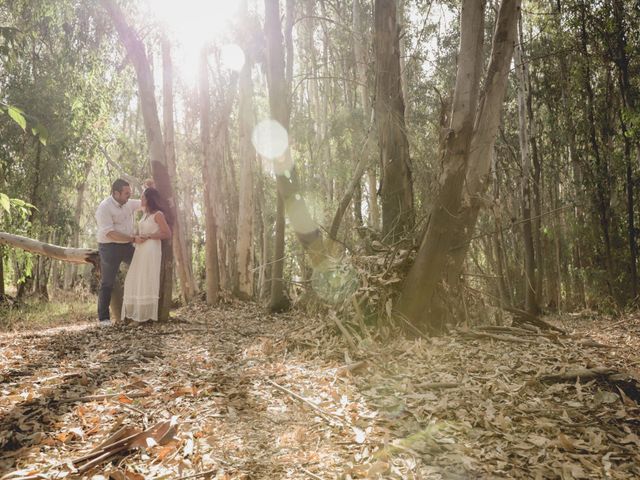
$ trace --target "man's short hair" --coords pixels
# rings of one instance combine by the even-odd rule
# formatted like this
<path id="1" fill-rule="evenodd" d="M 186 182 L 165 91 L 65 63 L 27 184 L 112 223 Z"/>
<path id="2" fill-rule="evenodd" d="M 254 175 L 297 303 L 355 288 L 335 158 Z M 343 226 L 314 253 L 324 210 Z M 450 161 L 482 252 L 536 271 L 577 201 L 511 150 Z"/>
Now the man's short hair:
<path id="1" fill-rule="evenodd" d="M 119 178 L 113 182 L 111 190 L 112 194 L 116 192 L 121 192 L 123 188 L 130 185 L 126 180 L 122 179 Z"/>

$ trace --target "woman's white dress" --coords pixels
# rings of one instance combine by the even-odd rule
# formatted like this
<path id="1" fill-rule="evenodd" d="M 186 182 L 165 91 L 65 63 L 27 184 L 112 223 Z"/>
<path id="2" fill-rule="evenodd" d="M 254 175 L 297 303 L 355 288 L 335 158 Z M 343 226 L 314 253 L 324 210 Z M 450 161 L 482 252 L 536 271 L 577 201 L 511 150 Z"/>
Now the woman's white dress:
<path id="1" fill-rule="evenodd" d="M 161 241 L 157 239 L 149 239 L 144 242 L 135 245 L 135 252 L 125 280 L 124 289 L 124 298 L 122 312 L 122 319 L 128 318 L 138 322 L 158 319 L 158 307 L 161 259 L 162 255 L 161 248 Z M 155 214 L 145 214 L 138 224 L 140 236 L 144 236 L 159 233 L 159 226 L 154 219 Z"/>

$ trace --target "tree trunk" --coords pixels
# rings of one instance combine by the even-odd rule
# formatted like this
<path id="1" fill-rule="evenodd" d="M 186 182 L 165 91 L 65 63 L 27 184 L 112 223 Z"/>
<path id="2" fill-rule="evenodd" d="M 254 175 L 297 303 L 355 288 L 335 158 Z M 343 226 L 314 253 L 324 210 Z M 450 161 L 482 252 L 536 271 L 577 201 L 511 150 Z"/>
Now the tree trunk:
<path id="1" fill-rule="evenodd" d="M 135 32 L 128 24 L 122 11 L 114 0 L 100 0 L 109 14 L 136 72 L 141 107 L 147 142 L 149 150 L 153 177 L 157 188 L 162 197 L 166 200 L 169 208 L 168 220 L 171 225 L 176 218 L 175 203 L 168 168 L 163 139 L 154 92 L 154 83 L 150 65 L 145 50 L 144 45 Z M 158 313 L 158 320 L 163 321 L 168 321 L 171 302 L 172 286 L 173 256 L 170 239 L 162 241 L 162 261 L 160 279 L 160 295 Z"/>
<path id="2" fill-rule="evenodd" d="M 582 67 L 583 83 L 587 96 L 586 112 L 588 124 L 588 134 L 595 165 L 594 181 L 596 189 L 596 208 L 598 213 L 602 237 L 605 252 L 604 267 L 606 274 L 607 289 L 610 297 L 614 299 L 614 282 L 610 224 L 610 194 L 608 186 L 608 170 L 606 159 L 602 158 L 596 131 L 594 96 L 593 88 L 591 84 L 591 72 L 586 21 L 587 7 L 583 2 L 580 9 L 581 16 L 580 33 L 580 43 L 583 63 Z"/>
<path id="3" fill-rule="evenodd" d="M 517 18 L 520 4 L 519 0 L 502 0 L 498 14 L 484 92 L 478 105 L 479 80 L 482 58 L 484 2 L 465 0 L 462 6 L 460 51 L 450 128 L 444 143 L 443 166 L 439 189 L 430 216 L 428 227 L 414 263 L 404 282 L 396 313 L 412 324 L 424 326 L 436 331 L 443 330 L 445 316 L 439 293 L 443 284 L 457 282 L 467 253 L 486 187 L 491 163 L 491 155 L 499 123 L 516 33 Z M 469 198 L 461 210 L 463 185 Z"/>
<path id="4" fill-rule="evenodd" d="M 542 199 L 541 190 L 542 168 L 542 158 L 539 153 L 538 146 L 537 131 L 533 106 L 533 101 L 532 82 L 529 67 L 529 61 L 525 59 L 524 50 L 525 43 L 522 28 L 522 15 L 519 16 L 521 55 L 523 62 L 523 70 L 526 88 L 527 132 L 529 139 L 532 169 L 532 207 L 533 211 L 532 226 L 532 236 L 534 252 L 534 257 L 536 261 L 535 282 L 536 304 L 538 310 L 543 298 L 543 286 L 544 272 L 543 249 L 541 232 L 542 212 Z"/>
<path id="5" fill-rule="evenodd" d="M 84 196 L 88 177 L 92 167 L 92 162 L 86 161 L 84 167 L 83 176 L 77 186 L 77 192 L 76 203 L 74 213 L 74 227 L 72 235 L 72 245 L 77 246 L 79 245 L 80 222 L 81 221 L 83 209 L 85 201 Z M 68 290 L 74 285 L 77 272 L 77 266 L 73 264 L 68 264 L 65 266 L 64 283 L 63 289 Z"/>
<path id="6" fill-rule="evenodd" d="M 635 224 L 634 188 L 635 184 L 631 155 L 632 143 L 627 126 L 624 113 L 630 113 L 635 111 L 635 102 L 630 81 L 629 66 L 629 60 L 627 52 L 627 36 L 625 22 L 624 2 L 620 0 L 613 0 L 613 10 L 616 27 L 616 41 L 618 76 L 618 83 L 623 109 L 619 114 L 624 145 L 624 155 L 626 175 L 627 217 L 627 230 L 630 262 L 631 292 L 633 300 L 638 296 L 638 282 L 637 265 L 638 257 L 637 234 Z M 636 157 L 640 159 L 640 143 L 635 142 Z"/>
<path id="7" fill-rule="evenodd" d="M 255 198 L 256 208 L 256 219 L 257 227 L 256 238 L 260 241 L 259 254 L 259 262 L 257 274 L 257 280 L 258 290 L 257 295 L 259 300 L 262 301 L 267 299 L 271 289 L 271 276 L 272 256 L 270 253 L 270 246 L 272 245 L 270 231 L 270 226 L 272 223 L 267 216 L 264 204 L 265 199 L 264 176 L 261 162 L 258 162 L 256 176 L 256 185 L 257 189 Z"/>
<path id="8" fill-rule="evenodd" d="M 211 305 L 217 304 L 220 286 L 219 264 L 217 242 L 217 227 L 215 201 L 215 167 L 212 156 L 211 147 L 210 122 L 210 100 L 207 53 L 207 48 L 203 47 L 201 54 L 200 73 L 200 89 L 199 94 L 200 102 L 200 114 L 201 118 L 200 125 L 203 170 L 205 216 L 205 260 L 206 282 L 206 302 Z"/>
<path id="9" fill-rule="evenodd" d="M 376 170 L 373 166 L 367 173 L 368 198 L 369 216 L 369 224 L 372 229 L 377 231 L 380 227 L 380 211 L 378 203 L 378 188 L 376 176 Z"/>
<path id="10" fill-rule="evenodd" d="M 271 310 L 279 310 L 287 306 L 283 302 L 283 266 L 284 254 L 284 219 L 282 213 L 286 212 L 296 235 L 305 251 L 309 255 L 314 269 L 327 259 L 320 231 L 310 215 L 303 197 L 299 192 L 294 166 L 284 172 L 276 168 L 276 182 L 278 193 L 278 216 L 276 220 L 276 241 L 275 262 L 273 272 Z M 267 62 L 267 76 L 270 110 L 272 118 L 280 123 L 285 130 L 289 131 L 289 101 L 286 89 L 283 41 L 278 0 L 265 0 L 265 23 Z M 288 147 L 282 157 L 273 161 L 277 164 L 293 165 Z"/>
<path id="11" fill-rule="evenodd" d="M 173 68 L 171 54 L 171 46 L 167 38 L 163 35 L 162 40 L 163 84 L 163 116 L 165 149 L 168 171 L 176 192 L 176 199 L 178 190 L 175 142 L 174 121 Z M 187 251 L 186 238 L 184 226 L 184 213 L 180 210 L 179 202 L 175 202 L 176 215 L 173 226 L 173 253 L 180 282 L 181 292 L 184 302 L 188 303 L 197 292 L 197 286 L 193 277 L 191 261 Z"/>
<path id="12" fill-rule="evenodd" d="M 4 258 L 5 256 L 4 251 L 4 247 L 0 245 L 0 305 L 4 299 L 6 295 L 4 275 Z"/>
<path id="13" fill-rule="evenodd" d="M 373 159 L 376 136 L 376 131 L 370 99 L 370 92 L 367 71 L 368 60 L 367 55 L 368 34 L 365 30 L 360 0 L 354 0 L 352 8 L 352 26 L 357 89 L 359 94 L 362 113 L 362 128 L 366 140 L 361 155 Z M 369 165 L 367 174 L 369 225 L 373 230 L 378 230 L 380 225 L 380 215 L 377 198 L 378 197 L 375 165 Z"/>
<path id="14" fill-rule="evenodd" d="M 365 141 L 365 145 L 363 148 L 363 152 L 360 152 L 360 158 L 357 165 L 356 165 L 354 174 L 340 202 L 337 210 L 332 221 L 329 233 L 329 238 L 336 240 L 339 227 L 343 216 L 346 211 L 355 191 L 360 185 L 361 180 L 370 160 L 366 152 L 369 141 L 369 135 Z"/>
<path id="15" fill-rule="evenodd" d="M 35 208 L 31 209 L 29 216 L 30 229 L 34 234 L 36 229 L 33 228 L 39 215 L 41 216 L 44 212 L 43 207 L 40 202 L 41 179 L 40 175 L 42 171 L 42 146 L 40 142 L 36 140 L 36 149 L 34 169 L 35 178 L 32 187 L 30 198 L 30 202 Z M 21 272 L 17 269 L 15 269 L 19 279 L 17 283 L 17 298 L 20 300 L 33 291 L 35 277 L 34 270 L 37 275 L 37 265 L 31 266 L 31 270 L 28 274 L 27 262 L 31 262 L 29 258 L 25 258 L 19 267 L 24 273 L 21 278 Z"/>
<path id="16" fill-rule="evenodd" d="M 275 232 L 274 241 L 274 255 L 271 270 L 271 285 L 269 307 L 270 312 L 279 312 L 289 309 L 290 302 L 286 294 L 284 278 L 285 240 L 285 209 L 284 202 L 281 195 L 278 190 L 277 195 Z"/>
<path id="17" fill-rule="evenodd" d="M 236 250 L 237 262 L 237 276 L 236 293 L 239 298 L 248 299 L 253 297 L 253 227 L 254 210 L 253 201 L 253 172 L 256 154 L 251 138 L 255 122 L 255 117 L 253 109 L 253 85 L 251 76 L 252 62 L 247 58 L 240 75 L 239 88 L 239 146 L 240 180 Z"/>
<path id="18" fill-rule="evenodd" d="M 512 305 L 511 291 L 509 287 L 508 274 L 508 270 L 504 260 L 504 251 L 502 231 L 502 225 L 499 213 L 494 215 L 494 222 L 496 233 L 492 242 L 495 253 L 498 280 L 497 280 L 500 299 L 501 303 L 501 307 L 510 306 Z M 492 162 L 493 166 L 492 170 L 494 175 L 494 195 L 495 203 L 500 202 L 500 184 L 499 171 L 496 164 L 496 153 L 494 148 L 492 155 L 493 160 Z"/>
<path id="19" fill-rule="evenodd" d="M 411 114 L 409 92 L 409 85 L 406 67 L 406 57 L 407 37 L 404 25 L 407 23 L 406 20 L 407 16 L 406 11 L 406 4 L 405 0 L 398 0 L 397 9 L 397 15 L 398 33 L 403 32 L 402 38 L 399 42 L 399 51 L 400 73 L 402 93 L 404 101 L 404 111 L 403 113 L 405 121 L 410 123 L 410 116 Z"/>
<path id="20" fill-rule="evenodd" d="M 520 147 L 522 176 L 521 181 L 522 223 L 525 265 L 524 272 L 525 311 L 534 315 L 538 312 L 536 272 L 536 262 L 532 216 L 533 203 L 532 198 L 531 183 L 532 179 L 531 140 L 530 134 L 531 130 L 530 119 L 527 113 L 527 101 L 529 97 L 528 66 L 525 62 L 522 50 L 523 39 L 521 17 L 519 23 L 520 38 L 515 46 L 514 59 L 518 82 L 518 94 L 519 141 Z"/>
<path id="21" fill-rule="evenodd" d="M 560 69 L 560 89 L 562 105 L 562 118 L 564 126 L 563 131 L 565 140 L 568 145 L 569 155 L 573 177 L 574 195 L 576 199 L 576 204 L 574 211 L 577 225 L 585 225 L 584 205 L 586 205 L 585 199 L 582 166 L 576 143 L 576 131 L 572 106 L 570 102 L 569 82 L 570 76 L 570 57 L 560 51 L 558 55 L 558 62 Z M 572 262 L 574 267 L 571 274 L 572 290 L 575 296 L 571 301 L 574 307 L 586 308 L 586 296 L 583 278 L 583 267 L 582 260 L 583 240 L 579 234 L 573 241 L 572 254 Z M 550 6 L 553 13 L 555 34 L 560 34 L 562 30 L 560 4 L 554 0 L 549 0 Z"/>
<path id="22" fill-rule="evenodd" d="M 375 105 L 382 173 L 382 221 L 383 235 L 388 242 L 393 243 L 403 237 L 413 227 L 413 197 L 409 149 L 404 118 L 404 102 L 402 94 L 399 53 L 399 34 L 396 18 L 397 8 L 395 0 L 376 0 L 374 18 L 375 30 L 374 43 L 376 58 L 376 101 Z"/>

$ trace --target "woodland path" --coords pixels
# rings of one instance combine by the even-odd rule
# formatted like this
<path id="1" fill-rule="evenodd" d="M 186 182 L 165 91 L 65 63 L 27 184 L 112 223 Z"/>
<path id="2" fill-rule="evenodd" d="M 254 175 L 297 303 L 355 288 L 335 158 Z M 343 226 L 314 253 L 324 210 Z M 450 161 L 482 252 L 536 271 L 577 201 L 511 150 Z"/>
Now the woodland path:
<path id="1" fill-rule="evenodd" d="M 640 410 L 633 396 L 634 379 L 640 378 L 640 316 L 629 316 L 617 321 L 582 317 L 556 322 L 573 335 L 544 335 L 528 332 L 483 331 L 495 337 L 475 338 L 468 331 L 430 340 L 378 342 L 365 338 L 359 351 L 350 352 L 330 321 L 297 313 L 270 317 L 253 305 L 237 304 L 218 309 L 195 306 L 178 311 L 175 323 L 102 329 L 90 324 L 0 335 L 0 479 L 107 478 L 118 480 L 198 478 L 241 478 L 264 479 L 293 478 L 411 478 L 422 479 L 529 478 L 640 478 Z M 617 386 L 603 375 L 587 381 L 541 381 L 542 375 L 602 366 L 632 375 Z M 88 459 L 74 462 L 119 431 L 124 440 L 112 439 Z M 73 468 L 85 468 L 101 453 L 106 460 L 84 474 L 70 473 Z"/>

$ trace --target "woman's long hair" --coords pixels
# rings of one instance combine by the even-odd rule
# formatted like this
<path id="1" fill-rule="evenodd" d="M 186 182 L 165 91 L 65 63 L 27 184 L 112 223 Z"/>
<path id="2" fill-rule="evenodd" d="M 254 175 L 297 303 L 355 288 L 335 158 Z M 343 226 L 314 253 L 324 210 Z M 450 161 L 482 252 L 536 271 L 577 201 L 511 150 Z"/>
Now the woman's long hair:
<path id="1" fill-rule="evenodd" d="M 173 222 L 170 211 L 167 205 L 167 203 L 160 194 L 155 188 L 146 188 L 143 193 L 147 202 L 147 211 L 152 214 L 158 211 L 162 211 L 168 224 L 171 226 Z"/>

